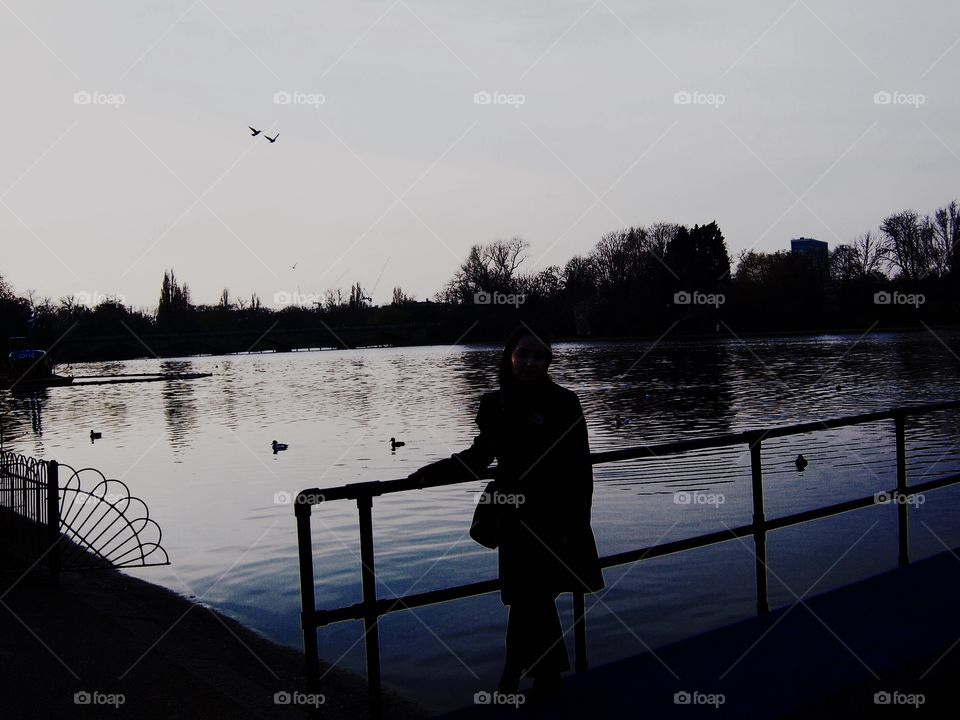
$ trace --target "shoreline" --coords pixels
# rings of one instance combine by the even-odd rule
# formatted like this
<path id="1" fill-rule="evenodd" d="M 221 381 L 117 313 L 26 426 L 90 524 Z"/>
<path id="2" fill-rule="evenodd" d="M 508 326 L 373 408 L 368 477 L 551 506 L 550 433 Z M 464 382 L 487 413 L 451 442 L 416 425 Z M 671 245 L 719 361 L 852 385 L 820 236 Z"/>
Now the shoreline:
<path id="1" fill-rule="evenodd" d="M 928 327 L 906 326 L 896 326 L 876 328 L 861 328 L 778 330 L 761 330 L 745 331 L 732 335 L 722 330 L 714 333 L 680 332 L 669 336 L 672 341 L 696 341 L 733 339 L 812 337 L 825 335 L 864 336 L 869 333 L 905 335 L 929 333 L 935 331 L 960 331 L 960 324 L 932 324 Z M 284 351 L 270 350 L 166 356 L 155 356 L 147 354 L 135 357 L 104 357 L 99 359 L 59 360 L 56 365 L 77 365 L 101 363 L 112 363 L 156 359 L 164 361 L 175 360 L 190 360 L 206 358 L 237 357 L 252 355 L 316 352 L 326 352 L 346 350 L 416 348 L 425 347 L 451 347 L 446 341 L 426 344 L 378 345 L 348 347 L 316 347 L 294 348 Z M 643 342 L 663 339 L 665 333 L 610 336 L 558 336 L 552 339 L 552 343 L 616 343 Z M 502 339 L 492 339 L 473 342 L 462 342 L 457 345 L 502 345 Z M 77 383 L 74 387 L 79 387 L 83 383 Z"/>
<path id="2" fill-rule="evenodd" d="M 212 717 L 249 718 L 301 718 L 313 714 L 316 705 L 325 718 L 369 718 L 365 678 L 321 661 L 321 682 L 317 688 L 305 688 L 302 653 L 278 644 L 208 606 L 190 600 L 166 588 L 112 569 L 85 573 L 63 572 L 56 587 L 47 573 L 34 571 L 25 576 L 4 566 L 0 579 L 0 600 L 4 606 L 0 621 L 0 670 L 16 689 L 4 704 L 4 718 L 65 717 L 87 713 L 84 704 L 105 706 L 89 709 L 115 717 L 162 718 Z M 383 695 L 384 717 L 413 720 L 432 716 L 432 711 L 385 688 Z"/>

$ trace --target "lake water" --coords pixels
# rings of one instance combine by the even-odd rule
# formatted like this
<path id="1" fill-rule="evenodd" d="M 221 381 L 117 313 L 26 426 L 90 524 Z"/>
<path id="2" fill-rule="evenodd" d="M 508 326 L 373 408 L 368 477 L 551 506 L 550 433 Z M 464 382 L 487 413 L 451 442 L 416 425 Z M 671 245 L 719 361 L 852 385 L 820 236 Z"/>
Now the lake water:
<path id="1" fill-rule="evenodd" d="M 79 375 L 170 371 L 213 372 L 213 377 L 190 381 L 52 388 L 33 397 L 6 397 L 3 434 L 7 449 L 100 471 L 129 485 L 159 523 L 173 565 L 129 572 L 201 600 L 284 644 L 300 648 L 298 567 L 293 509 L 284 500 L 301 489 L 397 478 L 471 444 L 479 396 L 494 387 L 499 347 L 474 345 L 291 353 L 75 365 L 60 370 Z M 921 333 L 614 343 L 559 343 L 555 348 L 553 380 L 579 393 L 594 451 L 822 419 L 910 404 L 960 399 L 960 333 Z M 594 666 L 752 615 L 755 609 L 753 544 L 732 540 L 719 546 L 605 570 L 606 591 L 587 598 L 588 652 Z M 745 524 L 752 518 L 748 454 L 743 447 L 596 467 L 593 525 L 603 555 Z M 506 612 L 493 595 L 392 614 L 380 623 L 384 682 L 438 710 L 470 704 L 474 691 L 494 684 L 499 674 Z M 374 499 L 374 531 L 379 594 L 399 595 L 496 577 L 496 553 L 476 545 L 466 533 L 480 482 Z M 773 517 L 895 487 L 893 421 L 765 442 L 764 467 L 767 515 Z M 897 565 L 896 510 L 883 505 L 769 535 L 770 599 L 774 608 Z M 318 607 L 333 607 L 360 601 L 359 546 L 355 503 L 337 502 L 315 508 L 313 518 Z M 913 483 L 960 471 L 959 413 L 934 414 L 908 423 L 909 474 Z M 911 517 L 912 552 L 916 559 L 960 544 L 960 492 L 949 488 L 931 493 Z M 360 622 L 323 627 L 319 634 L 322 658 L 361 672 L 365 666 Z M 677 503 L 678 490 L 724 498 L 722 504 Z M 571 620 L 569 595 L 559 599 L 565 628 Z M 793 465 L 799 451 L 811 462 L 802 474 Z M 287 452 L 272 453 L 272 439 L 290 444 Z M 394 452 L 389 445 L 392 435 L 407 444 Z M 618 430 L 613 419 L 618 412 L 628 423 Z M 91 428 L 103 433 L 95 444 L 88 439 Z"/>

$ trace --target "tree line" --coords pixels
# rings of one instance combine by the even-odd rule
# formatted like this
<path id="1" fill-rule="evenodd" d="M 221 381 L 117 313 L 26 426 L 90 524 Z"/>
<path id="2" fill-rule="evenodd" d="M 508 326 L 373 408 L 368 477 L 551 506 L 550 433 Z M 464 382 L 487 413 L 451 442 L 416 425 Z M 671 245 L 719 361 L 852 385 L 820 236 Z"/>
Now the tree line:
<path id="1" fill-rule="evenodd" d="M 396 286 L 390 303 L 376 307 L 359 281 L 347 291 L 332 289 L 306 302 L 296 297 L 282 309 L 266 308 L 256 294 L 240 299 L 224 288 L 216 305 L 193 303 L 189 287 L 172 269 L 164 272 L 156 311 L 134 309 L 111 297 L 92 304 L 71 297 L 38 299 L 32 291 L 22 297 L 0 276 L 0 331 L 8 336 L 28 335 L 41 347 L 48 347 L 65 334 L 94 337 L 120 334 L 193 333 L 318 327 L 398 325 L 430 322 L 439 328 L 437 337 L 452 343 L 470 327 L 469 340 L 496 340 L 521 319 L 538 323 L 560 337 L 630 337 L 672 332 L 683 333 L 821 331 L 913 326 L 955 323 L 960 307 L 960 210 L 955 200 L 925 216 L 908 209 L 884 217 L 877 228 L 831 249 L 828 255 L 748 249 L 739 254 L 734 270 L 722 231 L 716 222 L 690 226 L 664 222 L 620 229 L 604 234 L 588 253 L 570 258 L 566 264 L 525 272 L 532 247 L 520 237 L 474 245 L 448 282 L 431 299 L 418 301 Z"/>

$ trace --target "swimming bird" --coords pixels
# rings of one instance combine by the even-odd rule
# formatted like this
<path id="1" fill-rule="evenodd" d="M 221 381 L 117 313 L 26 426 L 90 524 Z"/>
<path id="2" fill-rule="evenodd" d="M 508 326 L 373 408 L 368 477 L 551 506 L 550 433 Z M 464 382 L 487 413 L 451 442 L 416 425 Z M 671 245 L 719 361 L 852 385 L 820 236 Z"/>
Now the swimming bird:
<path id="1" fill-rule="evenodd" d="M 271 144 L 275 142 L 279 135 L 279 133 L 278 133 L 272 138 L 269 136 L 264 135 L 266 136 L 265 137 Z"/>
<path id="2" fill-rule="evenodd" d="M 390 441 L 391 445 L 391 448 L 395 450 L 398 446 L 399 447 L 405 446 L 405 442 L 396 441 L 395 438 L 391 437 Z"/>
<path id="3" fill-rule="evenodd" d="M 275 439 L 272 442 L 272 448 L 274 452 L 282 451 L 288 449 L 288 445 L 284 443 L 278 443 Z"/>
<path id="4" fill-rule="evenodd" d="M 624 422 L 620 415 L 618 413 L 615 417 L 615 424 L 616 428 L 620 428 L 623 426 Z"/>
<path id="5" fill-rule="evenodd" d="M 91 442 L 102 438 L 102 433 L 91 430 L 90 432 L 90 436 Z"/>
<path id="6" fill-rule="evenodd" d="M 262 132 L 261 130 L 258 130 L 252 127 L 248 126 L 249 128 L 252 132 L 252 136 L 256 136 Z"/>
<path id="7" fill-rule="evenodd" d="M 798 454 L 798 455 L 795 461 L 795 464 L 798 471 L 803 471 L 808 464 L 808 462 L 802 454 Z"/>

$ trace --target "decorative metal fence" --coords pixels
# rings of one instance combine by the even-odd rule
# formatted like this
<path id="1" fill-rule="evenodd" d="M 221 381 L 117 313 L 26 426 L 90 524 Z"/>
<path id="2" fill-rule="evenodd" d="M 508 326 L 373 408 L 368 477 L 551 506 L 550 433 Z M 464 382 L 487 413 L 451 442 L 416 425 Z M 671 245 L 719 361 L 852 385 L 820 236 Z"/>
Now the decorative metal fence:
<path id="1" fill-rule="evenodd" d="M 594 453 L 590 456 L 593 464 L 672 456 L 704 449 L 744 446 L 750 451 L 753 513 L 751 524 L 649 547 L 640 548 L 600 558 L 603 569 L 716 544 L 740 537 L 753 537 L 756 559 L 756 605 L 758 614 L 769 613 L 766 540 L 771 531 L 875 505 L 880 494 L 896 507 L 898 522 L 898 565 L 909 564 L 909 506 L 914 495 L 960 482 L 960 473 L 908 486 L 905 432 L 907 417 L 960 408 L 960 401 L 894 408 L 890 410 L 765 429 Z M 423 481 L 404 479 L 368 482 L 335 487 L 305 489 L 298 494 L 294 507 L 297 524 L 302 605 L 301 621 L 308 683 L 317 681 L 319 668 L 317 628 L 346 620 L 363 620 L 371 714 L 380 718 L 381 682 L 378 625 L 379 616 L 389 613 L 499 591 L 499 580 L 495 579 L 391 598 L 377 598 L 372 523 L 373 497 L 387 494 L 474 481 L 474 479 Z M 894 421 L 897 483 L 895 488 L 878 488 L 874 494 L 768 520 L 765 516 L 761 444 L 766 440 L 889 420 Z M 318 609 L 315 603 L 315 587 L 311 529 L 312 507 L 321 503 L 347 499 L 357 501 L 360 535 L 362 602 L 345 607 Z M 576 671 L 581 672 L 587 669 L 583 594 L 573 594 Z M 493 477 L 489 471 L 477 480 Z"/>
<path id="2" fill-rule="evenodd" d="M 169 564 L 169 557 L 161 545 L 162 534 L 159 525 L 149 517 L 149 510 L 143 501 L 131 495 L 128 486 L 121 481 L 106 478 L 100 471 L 93 468 L 76 469 L 54 461 L 45 461 L 6 451 L 0 451 L 0 544 L 9 560 L 28 568 L 45 566 L 55 575 L 61 570 L 84 570 Z"/>

